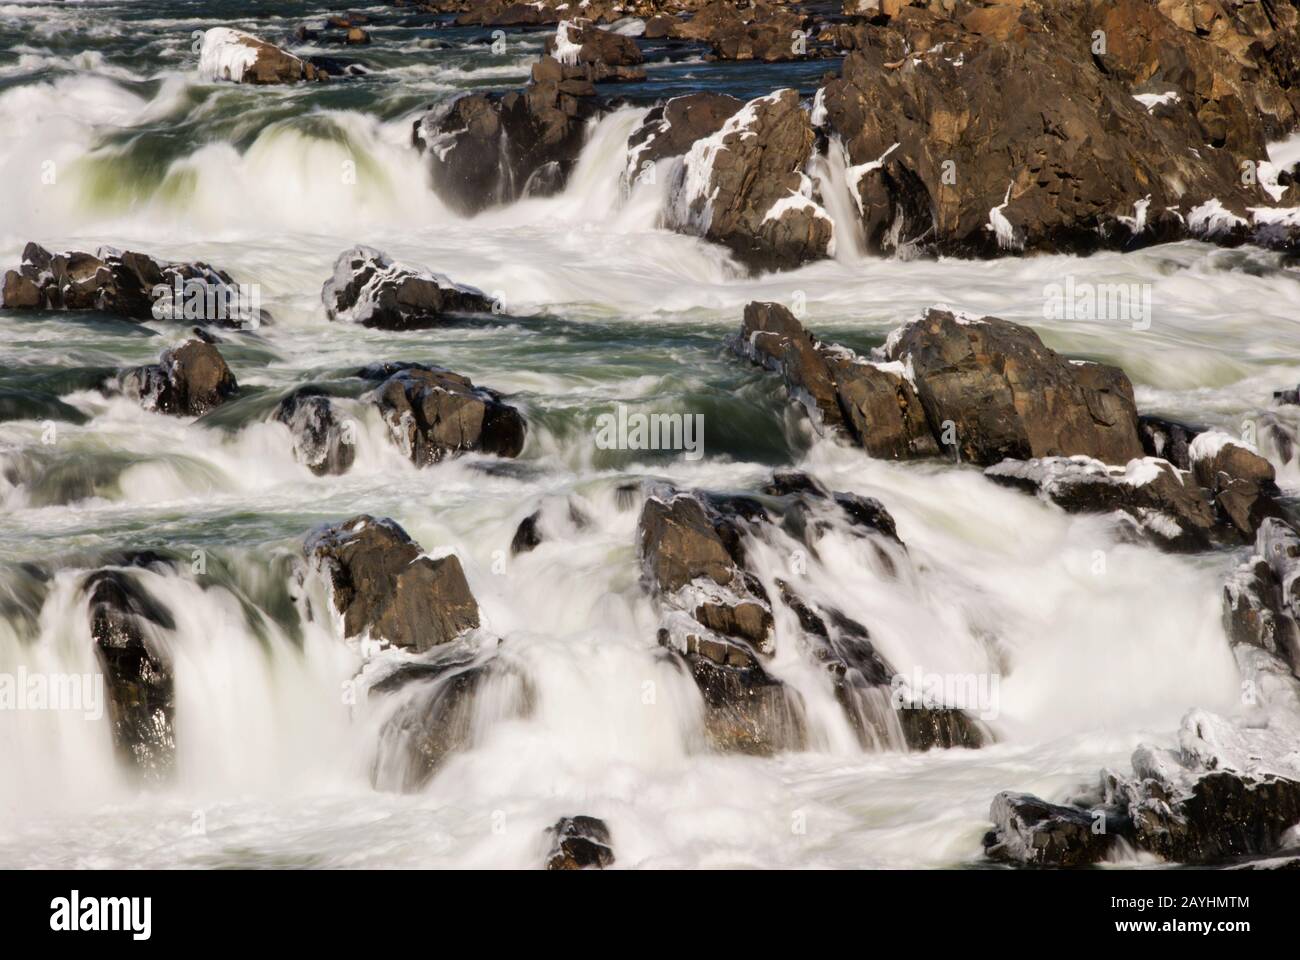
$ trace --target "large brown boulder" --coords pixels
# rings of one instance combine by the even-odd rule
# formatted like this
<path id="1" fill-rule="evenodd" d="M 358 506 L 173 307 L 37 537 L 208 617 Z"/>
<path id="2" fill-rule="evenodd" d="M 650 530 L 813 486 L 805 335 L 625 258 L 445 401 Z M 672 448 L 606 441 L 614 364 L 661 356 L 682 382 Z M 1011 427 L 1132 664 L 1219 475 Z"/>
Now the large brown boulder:
<path id="1" fill-rule="evenodd" d="M 727 120 L 716 134 L 696 142 L 675 168 L 666 220 L 671 227 L 727 246 L 740 262 L 754 270 L 790 268 L 833 252 L 833 223 L 816 198 L 811 180 L 804 172 L 816 138 L 796 90 L 786 89 L 751 101 Z"/>
<path id="2" fill-rule="evenodd" d="M 151 411 L 177 416 L 201 416 L 234 396 L 238 389 L 237 381 L 217 348 L 211 344 L 198 340 L 191 340 L 179 347 L 163 351 L 158 363 L 134 368 L 123 373 L 120 378 L 120 386 L 124 394 Z"/>
<path id="3" fill-rule="evenodd" d="M 589 20 L 580 19 L 560 22 L 555 34 L 546 40 L 545 53 L 564 67 L 582 67 L 587 68 L 580 76 L 592 82 L 623 80 L 644 80 L 646 71 L 639 66 L 643 61 L 643 56 L 634 39 L 599 28 Z"/>
<path id="4" fill-rule="evenodd" d="M 210 28 L 204 33 L 200 53 L 200 73 L 208 80 L 264 85 L 328 79 L 328 74 L 311 63 L 253 35 L 225 27 Z"/>
<path id="5" fill-rule="evenodd" d="M 492 312 L 494 302 L 478 289 L 455 283 L 445 276 L 394 261 L 382 253 L 369 247 L 358 246 L 341 254 L 336 262 L 333 275 L 323 286 L 321 295 L 329 320 L 356 323 L 363 326 L 389 330 L 405 330 L 432 327 L 446 322 L 452 314 Z"/>
<path id="6" fill-rule="evenodd" d="M 362 375 L 383 379 L 370 395 L 381 411 L 394 442 L 418 466 L 428 466 L 450 456 L 472 451 L 510 458 L 517 457 L 523 448 L 527 424 L 516 408 L 505 403 L 495 391 L 474 385 L 468 378 L 444 369 L 406 363 L 395 368 L 367 368 Z"/>
<path id="7" fill-rule="evenodd" d="M 393 520 L 360 515 L 341 522 L 320 527 L 309 535 L 304 544 L 304 556 L 328 579 L 333 606 L 342 617 L 345 637 L 367 634 L 373 639 L 420 652 L 457 639 L 480 625 L 479 610 L 458 558 L 453 554 L 435 560 L 423 555 L 421 547 Z"/>
<path id="8" fill-rule="evenodd" d="M 970 318 L 933 308 L 923 316 L 892 333 L 884 351 L 889 360 L 905 363 L 930 423 L 943 447 L 956 451 L 962 460 L 984 465 L 1010 459 L 1082 455 L 1118 465 L 1143 456 L 1131 383 L 1120 369 L 1102 364 L 1071 362 L 1044 346 L 1033 329 L 993 317 Z"/>

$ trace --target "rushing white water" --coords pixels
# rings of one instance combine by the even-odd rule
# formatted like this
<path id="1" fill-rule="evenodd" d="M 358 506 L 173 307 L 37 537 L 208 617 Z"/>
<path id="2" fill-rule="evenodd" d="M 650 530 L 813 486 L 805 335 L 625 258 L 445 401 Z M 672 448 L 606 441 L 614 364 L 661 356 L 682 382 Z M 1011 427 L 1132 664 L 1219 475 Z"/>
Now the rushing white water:
<path id="1" fill-rule="evenodd" d="M 0 421 L 0 671 L 94 672 L 82 578 L 106 549 L 206 550 L 211 574 L 133 572 L 178 621 L 162 638 L 176 662 L 177 775 L 169 786 L 140 789 L 114 760 L 106 718 L 23 711 L 0 713 L 0 865 L 537 866 L 546 850 L 543 830 L 563 814 L 598 815 L 611 825 L 619 866 L 939 866 L 976 860 L 992 795 L 1008 788 L 1061 797 L 1108 765 L 1122 767 L 1139 740 L 1167 740 L 1191 706 L 1233 712 L 1239 682 L 1219 621 L 1219 591 L 1235 555 L 1173 556 L 1123 542 L 1105 518 L 1072 516 L 950 464 L 888 464 L 819 436 L 776 398 L 769 378 L 723 355 L 721 343 L 751 299 L 804 303 L 812 330 L 865 348 L 933 302 L 1033 324 L 1057 351 L 1120 364 L 1133 379 L 1140 408 L 1238 431 L 1300 377 L 1296 276 L 1275 255 L 1187 243 L 1133 253 L 973 262 L 873 260 L 863 256 L 839 148 L 812 171 L 839 238 L 836 258 L 787 273 L 749 277 L 720 248 L 661 228 L 669 171 L 625 189 L 626 139 L 645 112 L 629 106 L 597 121 L 567 189 L 462 220 L 437 200 L 409 136 L 418 101 L 389 111 L 378 93 L 367 110 L 323 99 L 319 91 L 218 87 L 181 54 L 192 29 L 253 23 L 197 18 L 176 22 L 152 63 L 24 51 L 0 76 L 29 79 L 0 88 L 0 266 L 16 262 L 26 241 L 82 250 L 106 243 L 176 259 L 205 259 L 260 287 L 276 324 L 222 349 L 246 392 L 345 377 L 366 361 L 406 359 L 438 362 L 510 395 L 530 419 L 529 440 L 515 471 L 474 455 L 419 471 L 399 455 L 373 407 L 352 395 L 339 401 L 359 425 L 356 466 L 342 477 L 315 477 L 292 457 L 287 430 L 256 415 L 234 424 L 166 418 L 79 384 L 58 392 L 85 422 L 59 422 L 57 443 L 44 444 L 42 418 Z M 800 588 L 862 622 L 895 669 L 1001 675 L 995 744 L 973 751 L 862 751 L 822 675 L 790 641 L 795 625 L 781 620 L 772 672 L 800 692 L 808 708 L 812 749 L 767 759 L 713 754 L 702 747 L 702 704 L 693 683 L 662 657 L 635 553 L 637 504 L 619 499 L 618 484 L 643 477 L 708 489 L 754 489 L 781 463 L 811 472 L 830 488 L 880 498 L 908 549 L 891 577 L 863 541 L 828 533 Z M 469 750 L 453 755 L 427 786 L 409 795 L 373 789 L 370 776 L 385 707 L 344 696 L 364 656 L 330 617 L 306 620 L 288 595 L 303 536 L 316 524 L 362 513 L 395 518 L 427 551 L 459 555 L 485 621 L 476 640 L 522 671 L 536 699 L 525 717 L 484 696 Z M 399 335 L 327 322 L 318 294 L 339 252 L 361 242 L 484 290 L 508 306 L 495 322 Z M 160 323 L 142 329 L 0 312 L 0 348 L 9 371 L 147 363 L 186 332 Z M 591 420 L 617 402 L 706 415 L 706 459 L 603 458 L 592 443 Z M 1068 274 L 1080 282 L 1149 284 L 1152 326 L 1043 319 L 1044 288 Z M 517 83 L 529 46 L 498 64 L 391 65 L 430 99 L 464 81 Z M 519 521 L 540 507 L 558 535 L 518 558 L 507 551 Z M 786 576 L 789 546 L 777 536 L 750 549 L 760 580 Z M 68 9 L 49 28 L 86 36 L 102 25 L 91 10 Z M 31 610 L 20 564 L 57 565 Z M 1267 447 L 1285 488 L 1300 487 L 1300 470 Z M 183 147 L 159 145 L 158 130 L 185 127 Z M 26 22 L 30 10 L 5 4 L 0 19 Z"/>

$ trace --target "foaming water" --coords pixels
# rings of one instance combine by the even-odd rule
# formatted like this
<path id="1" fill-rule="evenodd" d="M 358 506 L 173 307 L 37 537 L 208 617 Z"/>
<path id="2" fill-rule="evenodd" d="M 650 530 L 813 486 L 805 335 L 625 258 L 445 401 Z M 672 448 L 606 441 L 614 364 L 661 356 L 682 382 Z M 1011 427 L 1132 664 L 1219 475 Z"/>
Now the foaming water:
<path id="1" fill-rule="evenodd" d="M 0 860 L 12 866 L 536 866 L 544 854 L 543 830 L 561 815 L 592 814 L 611 824 L 620 866 L 953 866 L 977 859 L 991 796 L 1006 788 L 1062 797 L 1105 766 L 1123 766 L 1138 741 L 1164 738 L 1190 706 L 1231 711 L 1239 682 L 1219 622 L 1219 586 L 1235 555 L 1171 556 L 1127 542 L 1105 518 L 1069 515 L 951 464 L 894 465 L 816 435 L 766 375 L 729 357 L 721 344 L 752 299 L 800 304 L 817 335 L 865 350 L 934 302 L 1032 324 L 1055 350 L 1125 367 L 1141 408 L 1233 430 L 1300 379 L 1294 271 L 1276 255 L 1185 243 L 1131 253 L 971 262 L 866 258 L 838 144 L 812 170 L 837 230 L 836 258 L 780 274 L 749 276 L 722 248 L 662 229 L 672 160 L 629 185 L 626 142 L 646 110 L 626 106 L 596 120 L 566 189 L 461 219 L 439 202 L 409 132 L 422 107 L 464 90 L 517 85 L 536 49 L 532 38 L 496 57 L 470 32 L 375 43 L 370 78 L 287 90 L 232 88 L 199 80 L 189 32 L 221 24 L 281 31 L 326 12 L 273 4 L 266 20 L 240 20 L 237 4 L 174 19 L 158 4 L 1 5 L 0 23 L 22 49 L 0 57 L 0 260 L 12 264 L 30 239 L 54 248 L 130 247 L 173 259 L 205 259 L 260 287 L 275 323 L 221 344 L 245 396 L 195 423 L 149 413 L 95 388 L 116 368 L 150 361 L 189 334 L 169 325 L 0 312 L 1 385 L 69 407 L 48 444 L 44 414 L 0 424 L 0 671 L 96 672 L 83 578 L 106 564 L 132 577 L 176 622 L 153 637 L 175 660 L 177 771 L 166 785 L 141 788 L 114 757 L 107 719 L 15 710 L 0 715 Z M 705 747 L 703 705 L 693 682 L 663 655 L 634 543 L 645 484 L 756 491 L 777 466 L 808 470 L 829 487 L 881 499 L 906 545 L 882 556 L 869 542 L 832 528 L 796 584 L 801 594 L 858 620 L 895 670 L 999 676 L 998 710 L 983 719 L 998 741 L 981 749 L 903 753 L 887 734 L 864 749 L 783 609 L 771 671 L 799 694 L 808 716 L 810 750 L 766 758 L 715 755 Z M 355 682 L 404 659 L 345 640 L 322 584 L 299 565 L 308 530 L 361 513 L 395 518 L 431 555 L 457 554 L 483 615 L 465 656 L 509 667 L 465 717 L 470 745 L 413 794 L 385 789 L 384 721 L 407 701 L 356 697 Z M 355 371 L 376 359 L 441 363 L 507 395 L 529 418 L 528 443 L 516 462 L 471 455 L 419 471 L 399 454 Z M 492 293 L 505 314 L 430 331 L 395 333 L 328 323 L 318 293 L 339 252 L 363 242 Z M 327 383 L 356 429 L 357 462 L 345 476 L 316 477 L 293 457 L 289 432 L 266 416 L 279 396 L 304 383 Z M 618 404 L 706 416 L 704 460 L 595 449 L 594 418 Z M 1150 286 L 1151 326 L 1047 319 L 1044 290 L 1063 279 Z M 773 594 L 797 545 L 777 529 L 746 544 L 757 576 Z M 509 551 L 518 523 L 538 510 L 548 536 L 530 553 Z M 119 568 L 123 551 L 165 552 L 171 565 Z M 1300 486 L 1300 467 L 1266 444 L 1287 490 Z M 148 56 L 127 53 L 134 32 Z"/>

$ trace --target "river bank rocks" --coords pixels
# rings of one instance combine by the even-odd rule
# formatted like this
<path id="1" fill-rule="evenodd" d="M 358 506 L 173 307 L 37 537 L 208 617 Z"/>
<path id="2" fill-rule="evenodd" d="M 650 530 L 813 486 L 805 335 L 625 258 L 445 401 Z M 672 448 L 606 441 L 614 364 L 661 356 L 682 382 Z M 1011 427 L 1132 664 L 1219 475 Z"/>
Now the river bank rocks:
<path id="1" fill-rule="evenodd" d="M 603 821 L 589 816 L 574 816 L 562 818 L 546 832 L 553 842 L 546 862 L 546 870 L 606 869 L 615 861 L 609 829 Z"/>
<path id="2" fill-rule="evenodd" d="M 175 622 L 167 608 L 152 598 L 130 571 L 104 568 L 87 575 L 79 586 L 86 599 L 91 639 L 104 676 L 105 691 L 114 744 L 142 778 L 151 782 L 164 781 L 173 767 L 175 748 L 173 724 L 175 704 L 173 670 L 160 632 L 174 630 Z"/>
<path id="3" fill-rule="evenodd" d="M 517 457 L 522 450 L 526 435 L 526 422 L 517 409 L 504 402 L 501 395 L 492 390 L 474 385 L 468 378 L 444 369 L 420 364 L 401 363 L 373 365 L 358 372 L 362 378 L 381 381 L 368 396 L 379 408 L 394 442 L 417 466 L 427 466 L 463 452 L 479 452 L 509 458 Z"/>
<path id="4" fill-rule="evenodd" d="M 261 324 L 269 318 L 225 272 L 200 261 L 185 263 L 163 261 L 142 253 L 101 246 L 94 254 L 78 251 L 54 253 L 33 242 L 25 245 L 20 266 L 5 272 L 0 293 L 0 305 L 7 309 L 61 310 L 95 310 L 135 321 L 171 319 L 230 327 Z"/>
<path id="5" fill-rule="evenodd" d="M 695 142 L 674 167 L 665 219 L 668 227 L 725 245 L 741 263 L 753 270 L 784 269 L 834 253 L 832 219 L 815 197 L 812 179 L 803 171 L 811 156 L 815 136 L 797 91 L 788 88 L 751 101 L 725 121 L 715 134 Z"/>
<path id="6" fill-rule="evenodd" d="M 1103 770 L 1098 787 L 1067 804 L 1053 804 L 1023 793 L 999 793 L 989 812 L 995 828 L 984 839 L 985 853 L 992 859 L 1027 865 L 1076 867 L 1119 858 L 1135 850 L 1173 862 L 1198 865 L 1222 865 L 1241 858 L 1276 852 L 1290 828 L 1300 821 L 1300 771 L 1291 737 L 1274 727 L 1237 725 L 1208 712 L 1195 710 L 1184 718 L 1175 749 L 1139 747 L 1132 757 L 1134 775 L 1130 778 Z"/>
<path id="7" fill-rule="evenodd" d="M 215 27 L 204 32 L 200 52 L 199 72 L 206 80 L 265 85 L 326 80 L 330 76 L 326 70 L 275 45 L 245 32 L 224 27 Z"/>
<path id="8" fill-rule="evenodd" d="M 331 602 L 342 619 L 344 636 L 351 638 L 365 635 L 377 642 L 420 652 L 458 639 L 480 625 L 478 606 L 455 554 L 434 559 L 429 557 L 394 520 L 361 515 L 317 528 L 305 540 L 303 553 L 311 568 L 318 570 L 330 586 Z"/>
<path id="9" fill-rule="evenodd" d="M 179 347 L 163 351 L 158 363 L 133 368 L 120 375 L 118 385 L 125 396 L 140 403 L 145 409 L 174 416 L 201 416 L 233 397 L 239 391 L 236 379 L 216 347 L 200 340 L 190 340 Z"/>
<path id="10" fill-rule="evenodd" d="M 840 44 L 851 48 L 839 77 L 825 85 L 817 100 L 824 110 L 824 129 L 845 144 L 865 248 L 877 253 L 992 256 L 1025 251 L 1086 253 L 1103 247 L 1124 248 L 1194 235 L 1218 243 L 1239 243 L 1263 225 L 1251 210 L 1275 201 L 1259 182 L 1241 174 L 1267 159 L 1266 140 L 1295 125 L 1294 96 L 1274 79 L 1254 91 L 1246 77 L 1268 73 L 1245 64 L 1196 30 L 1182 29 L 1154 5 L 1134 0 L 1107 4 L 1024 2 L 947 13 L 907 5 L 881 22 L 867 19 L 840 29 Z M 1227 118 L 1243 114 L 1265 118 L 1237 123 Z M 1251 41 L 1239 36 L 1242 54 Z"/>
<path id="11" fill-rule="evenodd" d="M 343 414 L 337 404 L 320 388 L 308 385 L 296 389 L 281 400 L 272 412 L 271 418 L 287 427 L 292 435 L 294 457 L 318 476 L 344 474 L 351 468 L 356 456 L 355 424 Z"/>
<path id="12" fill-rule="evenodd" d="M 777 640 L 775 600 L 765 583 L 749 568 L 745 548 L 748 538 L 771 541 L 778 527 L 815 555 L 817 543 L 831 525 L 871 540 L 883 564 L 891 570 L 901 547 L 892 519 L 878 501 L 849 494 L 832 494 L 804 474 L 777 474 L 760 498 L 662 489 L 645 501 L 638 525 L 638 548 L 646 586 L 663 610 L 658 642 L 683 660 L 704 699 L 706 733 L 716 750 L 761 754 L 807 746 L 808 722 L 802 696 L 769 671 Z M 800 625 L 794 643 L 823 668 L 849 723 L 865 747 L 924 750 L 934 746 L 978 746 L 988 741 L 987 731 L 961 711 L 900 697 L 895 672 L 873 648 L 868 629 L 837 610 L 819 607 L 803 597 L 791 577 L 772 581 L 778 599 Z"/>
<path id="13" fill-rule="evenodd" d="M 394 261 L 374 248 L 359 246 L 342 253 L 336 261 L 333 275 L 323 285 L 321 297 L 330 321 L 354 323 L 367 327 L 389 330 L 423 329 L 444 324 L 455 314 L 493 313 L 494 302 L 479 290 L 453 282 L 445 276 Z"/>

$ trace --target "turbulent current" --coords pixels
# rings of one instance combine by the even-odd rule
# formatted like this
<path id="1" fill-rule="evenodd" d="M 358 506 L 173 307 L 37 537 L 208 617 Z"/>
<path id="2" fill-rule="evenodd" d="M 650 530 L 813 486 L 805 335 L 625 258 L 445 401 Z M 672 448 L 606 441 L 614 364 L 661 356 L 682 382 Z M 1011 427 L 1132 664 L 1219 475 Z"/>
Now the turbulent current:
<path id="1" fill-rule="evenodd" d="M 650 64 L 644 98 L 593 121 L 577 168 L 563 192 L 460 218 L 440 203 L 409 133 L 421 110 L 466 90 L 518 87 L 541 48 L 542 34 L 516 34 L 496 53 L 481 29 L 375 25 L 364 59 L 372 72 L 347 82 L 262 88 L 202 80 L 194 32 L 217 26 L 280 31 L 331 11 L 287 2 L 0 3 L 0 266 L 16 265 L 28 240 L 56 250 L 111 246 L 215 264 L 257 287 L 274 322 L 221 345 L 242 389 L 238 400 L 197 421 L 164 416 L 94 389 L 112 369 L 152 362 L 187 329 L 97 315 L 0 311 L 0 393 L 26 404 L 0 427 L 0 671 L 95 672 L 80 579 L 116 552 L 154 550 L 185 559 L 173 573 L 140 573 L 177 622 L 166 638 L 176 675 L 176 774 L 164 785 L 140 786 L 115 757 L 107 720 L 64 711 L 0 713 L 0 864 L 7 866 L 536 866 L 545 852 L 544 828 L 573 813 L 603 818 L 615 836 L 620 867 L 957 866 L 979 862 L 991 796 L 1011 788 L 1058 800 L 1145 742 L 1167 743 L 1190 707 L 1233 713 L 1240 681 L 1219 619 L 1222 580 L 1250 549 L 1177 556 L 1126 541 L 1104 517 L 1069 514 L 947 461 L 888 463 L 816 432 L 770 376 L 723 349 L 750 300 L 799 303 L 817 335 L 865 351 L 932 304 L 1030 324 L 1062 355 L 1120 365 L 1133 380 L 1139 409 L 1237 432 L 1283 387 L 1300 382 L 1297 279 L 1278 254 L 1185 242 L 1126 253 L 971 261 L 868 258 L 846 233 L 833 258 L 789 272 L 749 275 L 721 247 L 660 228 L 664 179 L 624 189 L 628 137 L 653 99 L 687 85 L 748 96 L 783 83 L 811 96 L 818 73 L 782 66 L 762 81 L 697 62 Z M 809 574 L 817 589 L 862 622 L 896 669 L 999 676 L 997 711 L 984 718 L 997 740 L 978 750 L 864 750 L 826 687 L 794 650 L 779 651 L 770 669 L 805 698 L 810 748 L 769 757 L 715 754 L 702 746 L 702 702 L 689 677 L 665 664 L 636 552 L 637 513 L 618 488 L 641 478 L 733 492 L 756 490 L 777 466 L 808 471 L 831 489 L 874 496 L 889 508 L 912 560 L 905 577 L 885 579 L 853 539 L 831 535 Z M 383 711 L 343 695 L 366 655 L 330 618 L 306 618 L 293 572 L 310 529 L 362 513 L 394 518 L 432 555 L 458 554 L 490 635 L 528 683 L 534 707 L 522 717 L 490 689 L 477 702 L 470 743 L 414 793 L 377 789 L 373 777 Z M 435 362 L 507 395 L 529 421 L 525 450 L 514 462 L 473 454 L 419 470 L 394 447 L 352 373 L 378 360 Z M 491 293 L 503 312 L 437 329 L 398 333 L 327 321 L 319 292 L 341 251 L 362 243 Z M 317 477 L 293 457 L 288 430 L 265 417 L 277 397 L 305 382 L 338 384 L 359 425 L 356 464 L 346 475 Z M 704 457 L 598 448 L 597 419 L 622 404 L 632 411 L 704 415 Z M 1043 319 L 1044 287 L 1069 275 L 1077 282 L 1149 284 L 1151 324 Z M 508 551 L 518 525 L 537 509 L 563 515 L 567 503 L 587 519 L 523 555 Z M 832 152 L 817 175 L 825 195 L 843 189 L 844 162 Z M 1287 494 L 1300 485 L 1300 468 L 1266 447 Z M 757 548 L 753 560 L 765 577 L 779 576 L 784 557 Z"/>

